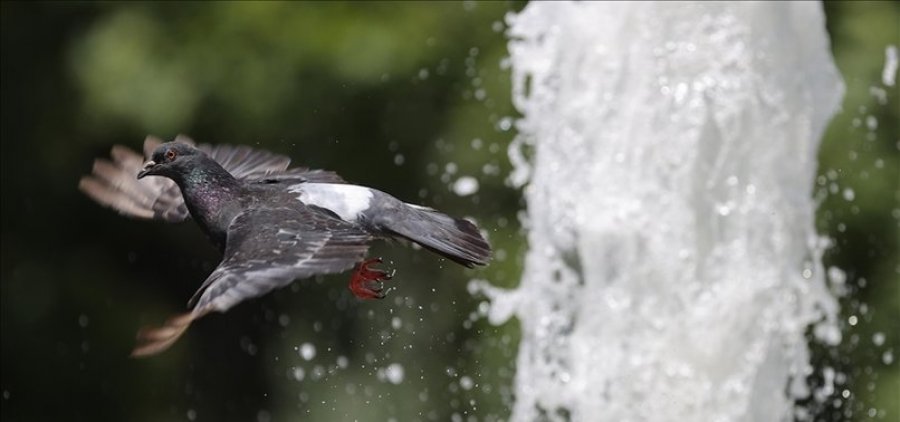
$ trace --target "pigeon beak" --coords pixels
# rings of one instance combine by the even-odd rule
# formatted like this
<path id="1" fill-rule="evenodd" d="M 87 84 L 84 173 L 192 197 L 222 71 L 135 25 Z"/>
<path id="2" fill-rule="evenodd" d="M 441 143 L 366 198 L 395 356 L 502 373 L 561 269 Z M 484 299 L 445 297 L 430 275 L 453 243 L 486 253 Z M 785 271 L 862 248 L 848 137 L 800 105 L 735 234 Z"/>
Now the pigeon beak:
<path id="1" fill-rule="evenodd" d="M 156 163 L 152 160 L 145 163 L 142 170 L 137 174 L 137 179 L 140 179 L 148 175 L 152 174 L 151 172 L 156 165 Z"/>

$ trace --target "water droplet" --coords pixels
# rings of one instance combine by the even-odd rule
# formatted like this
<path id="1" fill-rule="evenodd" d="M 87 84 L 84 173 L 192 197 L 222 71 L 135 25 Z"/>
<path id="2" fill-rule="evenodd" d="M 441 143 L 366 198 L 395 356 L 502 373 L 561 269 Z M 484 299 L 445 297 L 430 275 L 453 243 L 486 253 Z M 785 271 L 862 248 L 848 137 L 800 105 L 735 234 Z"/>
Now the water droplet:
<path id="1" fill-rule="evenodd" d="M 308 361 L 313 359 L 316 354 L 316 349 L 314 345 L 310 343 L 304 343 L 300 346 L 299 353 L 303 359 Z"/>
<path id="2" fill-rule="evenodd" d="M 887 86 L 894 86 L 898 67 L 898 51 L 897 47 L 893 45 L 888 45 L 885 50 L 885 63 L 882 72 L 882 83 Z"/>
<path id="3" fill-rule="evenodd" d="M 460 196 L 466 196 L 471 195 L 475 193 L 479 190 L 479 184 L 478 180 L 473 177 L 469 176 L 462 176 L 454 183 L 452 188 L 455 193 Z"/>
<path id="4" fill-rule="evenodd" d="M 720 204 L 716 206 L 717 213 L 722 216 L 728 216 L 731 212 L 732 210 L 730 204 Z"/>
<path id="5" fill-rule="evenodd" d="M 403 366 L 398 363 L 392 363 L 383 370 L 384 378 L 393 384 L 399 384 L 403 381 L 404 377 L 404 370 Z"/>
<path id="6" fill-rule="evenodd" d="M 465 390 L 467 390 L 467 391 L 472 389 L 474 385 L 474 381 L 468 376 L 462 376 L 459 381 L 460 387 Z"/>
<path id="7" fill-rule="evenodd" d="M 750 195 L 752 195 L 756 193 L 756 189 L 755 185 L 751 184 L 748 184 L 746 187 L 746 193 Z"/>
<path id="8" fill-rule="evenodd" d="M 876 117 L 871 115 L 870 115 L 866 117 L 866 125 L 868 129 L 873 131 L 877 129 L 878 125 L 878 121 Z"/>
<path id="9" fill-rule="evenodd" d="M 843 198 L 847 201 L 853 201 L 855 197 L 855 193 L 853 189 L 851 188 L 845 188 L 842 193 Z"/>
<path id="10" fill-rule="evenodd" d="M 451 175 L 455 174 L 456 173 L 458 168 L 456 164 L 452 162 L 445 164 L 445 173 Z"/>
<path id="11" fill-rule="evenodd" d="M 292 370 L 292 375 L 295 381 L 302 381 L 305 377 L 305 372 L 304 368 L 300 367 L 294 367 Z"/>

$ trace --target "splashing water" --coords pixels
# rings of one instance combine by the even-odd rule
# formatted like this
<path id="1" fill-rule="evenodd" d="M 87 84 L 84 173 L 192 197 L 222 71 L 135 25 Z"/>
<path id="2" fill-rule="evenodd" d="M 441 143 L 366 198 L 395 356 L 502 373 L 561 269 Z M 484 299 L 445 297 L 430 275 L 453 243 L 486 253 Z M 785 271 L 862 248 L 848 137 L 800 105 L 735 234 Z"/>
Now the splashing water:
<path id="1" fill-rule="evenodd" d="M 828 243 L 815 233 L 812 192 L 819 139 L 843 96 L 843 84 L 831 57 L 820 4 L 807 2 L 717 3 L 533 3 L 509 20 L 514 103 L 523 114 L 510 155 L 515 167 L 511 181 L 525 185 L 529 249 L 520 286 L 512 292 L 483 287 L 492 302 L 490 316 L 495 323 L 517 316 L 523 329 L 517 364 L 513 420 L 570 420 L 775 421 L 795 418 L 794 400 L 811 395 L 805 378 L 812 373 L 805 334 L 809 328 L 822 341 L 833 345 L 841 340 L 836 324 L 838 305 L 828 288 L 820 256 Z"/>
<path id="2" fill-rule="evenodd" d="M 891 87 L 895 85 L 896 75 L 898 67 L 898 58 L 897 47 L 893 45 L 888 45 L 885 50 L 885 64 L 882 73 L 882 81 L 885 86 Z"/>

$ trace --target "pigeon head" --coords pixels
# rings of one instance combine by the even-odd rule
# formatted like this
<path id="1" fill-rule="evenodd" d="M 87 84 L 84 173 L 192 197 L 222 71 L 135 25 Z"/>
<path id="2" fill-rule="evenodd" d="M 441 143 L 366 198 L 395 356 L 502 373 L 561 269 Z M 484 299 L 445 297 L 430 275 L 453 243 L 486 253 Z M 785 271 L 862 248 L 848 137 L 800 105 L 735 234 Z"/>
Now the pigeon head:
<path id="1" fill-rule="evenodd" d="M 159 145 L 153 152 L 149 161 L 144 164 L 143 169 L 137 174 L 137 179 L 152 175 L 163 176 L 173 179 L 188 172 L 197 157 L 203 155 L 202 152 L 187 144 L 176 142 L 169 142 Z"/>

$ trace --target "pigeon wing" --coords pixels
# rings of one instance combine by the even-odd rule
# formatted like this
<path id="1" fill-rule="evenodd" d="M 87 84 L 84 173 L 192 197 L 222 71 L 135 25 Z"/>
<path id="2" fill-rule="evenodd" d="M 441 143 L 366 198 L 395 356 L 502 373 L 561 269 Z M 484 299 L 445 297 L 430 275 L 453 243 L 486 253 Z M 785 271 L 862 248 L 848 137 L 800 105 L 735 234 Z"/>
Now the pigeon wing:
<path id="1" fill-rule="evenodd" d="M 83 176 L 79 183 L 79 189 L 99 203 L 113 208 L 123 214 L 135 217 L 151 219 L 155 218 L 171 221 L 180 221 L 185 219 L 188 213 L 177 187 L 170 179 L 158 177 L 137 180 L 136 176 L 142 167 L 144 161 L 142 156 L 127 148 L 115 145 L 111 152 L 112 161 L 101 159 L 95 160 L 91 175 Z"/>
<path id="2" fill-rule="evenodd" d="M 236 178 L 246 180 L 274 179 L 278 180 L 287 179 L 301 179 L 308 182 L 329 183 L 347 183 L 336 173 L 324 170 L 299 167 L 288 169 L 291 160 L 286 156 L 275 154 L 265 150 L 251 148 L 247 146 L 217 145 L 202 144 L 195 146 L 212 158 Z M 184 135 L 178 135 L 174 141 L 194 145 L 194 141 Z"/>
<path id="3" fill-rule="evenodd" d="M 365 257 L 371 235 L 345 222 L 313 209 L 301 207 L 246 211 L 235 218 L 228 230 L 228 238 L 223 260 L 202 285 L 188 303 L 193 309 L 187 313 L 170 318 L 162 327 L 143 329 L 138 334 L 138 345 L 131 354 L 136 357 L 149 356 L 163 351 L 173 344 L 193 321 L 212 311 L 223 312 L 242 301 L 262 295 L 274 289 L 286 286 L 295 280 L 319 274 L 337 273 L 348 270 Z"/>
<path id="4" fill-rule="evenodd" d="M 371 235 L 348 223 L 311 208 L 301 207 L 258 210 L 250 210 L 239 215 L 230 226 L 223 261 L 207 279 L 188 304 L 194 306 L 195 311 L 208 309 L 223 312 L 241 301 L 262 295 L 272 290 L 286 285 L 297 279 L 320 274 L 336 273 L 346 271 L 365 257 Z"/>
<path id="5" fill-rule="evenodd" d="M 212 158 L 236 178 L 246 180 L 274 179 L 278 180 L 287 179 L 301 179 L 308 182 L 329 183 L 347 183 L 337 173 L 319 169 L 312 169 L 304 167 L 288 168 L 291 160 L 286 156 L 275 154 L 265 150 L 251 148 L 247 146 L 217 145 L 201 144 L 196 147 Z M 195 145 L 194 141 L 185 135 L 177 135 L 174 141 Z M 144 152 L 148 157 L 150 153 Z"/>
<path id="6" fill-rule="evenodd" d="M 96 201 L 129 216 L 177 222 L 185 220 L 189 215 L 179 188 L 171 179 L 160 177 L 136 178 L 144 163 L 144 157 L 149 157 L 162 140 L 149 135 L 144 142 L 144 156 L 122 146 L 114 146 L 111 152 L 111 160 L 99 159 L 95 160 L 91 175 L 83 176 L 78 187 Z M 301 168 L 287 170 L 290 162 L 288 157 L 245 146 L 217 145 L 200 144 L 196 147 L 215 160 L 238 179 L 253 180 L 269 177 L 299 178 L 309 181 L 337 183 L 344 183 L 342 179 L 333 172 Z M 183 135 L 178 135 L 175 141 L 195 145 L 194 141 Z"/>

